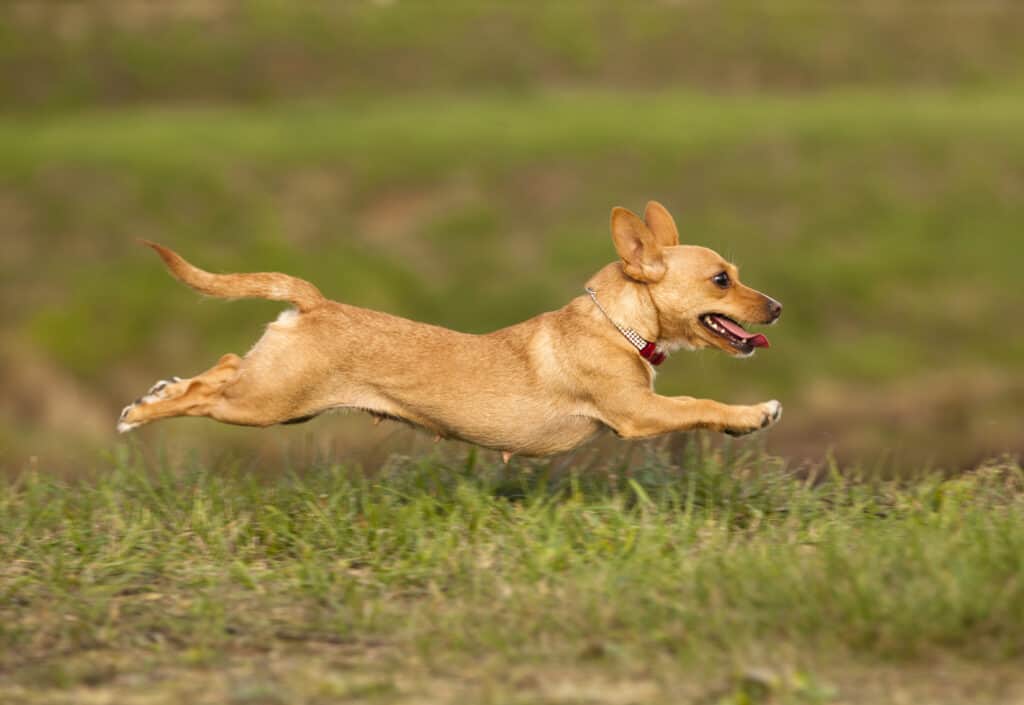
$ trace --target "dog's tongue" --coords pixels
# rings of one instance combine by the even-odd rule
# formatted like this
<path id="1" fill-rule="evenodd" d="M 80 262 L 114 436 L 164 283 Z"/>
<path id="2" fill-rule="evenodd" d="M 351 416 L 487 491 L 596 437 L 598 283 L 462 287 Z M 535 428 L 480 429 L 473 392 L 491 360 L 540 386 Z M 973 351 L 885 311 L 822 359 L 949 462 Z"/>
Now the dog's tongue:
<path id="1" fill-rule="evenodd" d="M 741 326 L 727 318 L 718 315 L 714 316 L 717 323 L 725 328 L 731 333 L 756 348 L 762 347 L 766 348 L 771 347 L 767 337 L 760 333 L 754 334 L 747 331 Z"/>

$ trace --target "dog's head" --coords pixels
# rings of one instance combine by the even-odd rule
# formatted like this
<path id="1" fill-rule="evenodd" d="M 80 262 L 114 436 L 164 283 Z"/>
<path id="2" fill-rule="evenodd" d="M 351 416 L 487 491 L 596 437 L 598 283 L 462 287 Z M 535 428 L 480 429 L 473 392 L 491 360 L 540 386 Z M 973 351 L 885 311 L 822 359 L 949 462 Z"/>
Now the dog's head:
<path id="1" fill-rule="evenodd" d="M 647 205 L 643 219 L 625 208 L 614 208 L 611 215 L 612 237 L 626 276 L 647 286 L 658 315 L 660 331 L 659 341 L 670 346 L 696 348 L 713 347 L 737 356 L 750 356 L 757 347 L 769 347 L 767 337 L 744 330 L 743 324 L 772 324 L 780 317 L 782 307 L 779 301 L 741 284 L 736 267 L 708 248 L 680 245 L 678 231 L 673 218 L 661 204 L 652 201 Z"/>

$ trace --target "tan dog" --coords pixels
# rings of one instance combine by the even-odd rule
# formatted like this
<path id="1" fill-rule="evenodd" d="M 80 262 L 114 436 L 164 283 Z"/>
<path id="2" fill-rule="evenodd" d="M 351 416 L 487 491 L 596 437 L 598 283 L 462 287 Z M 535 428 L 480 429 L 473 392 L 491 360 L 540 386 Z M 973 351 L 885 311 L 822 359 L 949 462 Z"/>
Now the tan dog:
<path id="1" fill-rule="evenodd" d="M 161 418 L 204 415 L 226 423 L 257 426 L 302 422 L 331 409 L 350 408 L 423 427 L 441 437 L 456 438 L 503 452 L 537 456 L 571 450 L 606 427 L 627 439 L 702 428 L 739 435 L 770 426 L 781 417 L 781 405 L 776 400 L 742 407 L 699 398 L 659 396 L 653 392 L 654 367 L 675 349 L 717 348 L 737 357 L 769 345 L 764 335 L 747 333 L 739 322 L 773 324 L 782 311 L 778 302 L 741 284 L 735 267 L 707 248 L 680 245 L 675 221 L 661 204 L 650 202 L 643 220 L 625 208 L 612 209 L 612 238 L 621 261 L 606 266 L 590 279 L 585 292 L 560 309 L 485 335 L 466 334 L 328 300 L 310 283 L 281 273 L 213 274 L 196 268 L 167 248 L 148 242 L 178 279 L 208 296 L 257 297 L 291 302 L 296 307 L 282 313 L 244 358 L 228 353 L 211 369 L 193 378 L 162 381 L 122 412 L 117 429 L 122 432 Z"/>

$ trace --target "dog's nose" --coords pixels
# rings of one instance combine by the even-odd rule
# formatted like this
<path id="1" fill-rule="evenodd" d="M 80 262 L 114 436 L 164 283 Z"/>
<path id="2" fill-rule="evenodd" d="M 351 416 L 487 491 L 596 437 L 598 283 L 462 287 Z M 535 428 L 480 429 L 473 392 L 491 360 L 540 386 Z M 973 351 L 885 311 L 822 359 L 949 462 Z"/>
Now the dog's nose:
<path id="1" fill-rule="evenodd" d="M 767 307 L 770 318 L 772 322 L 778 319 L 781 314 L 783 307 L 781 303 L 767 296 Z"/>

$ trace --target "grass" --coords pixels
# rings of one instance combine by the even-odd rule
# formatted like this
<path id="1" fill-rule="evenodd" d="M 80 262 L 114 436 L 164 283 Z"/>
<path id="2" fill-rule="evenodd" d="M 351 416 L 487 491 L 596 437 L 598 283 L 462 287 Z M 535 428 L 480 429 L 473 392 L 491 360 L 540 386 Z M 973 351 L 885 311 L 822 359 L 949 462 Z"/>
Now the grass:
<path id="1" fill-rule="evenodd" d="M 333 702 L 332 698 L 377 702 L 765 702 L 888 702 L 896 691 L 855 684 L 864 669 L 899 669 L 895 687 L 924 698 L 938 678 L 952 683 L 934 702 L 957 702 L 978 670 L 1009 674 L 1024 653 L 1024 564 L 1024 473 L 1014 461 L 994 462 L 953 478 L 921 474 L 896 482 L 857 476 L 830 466 L 796 472 L 775 459 L 691 445 L 678 453 L 647 445 L 633 458 L 492 466 L 471 453 L 463 458 L 398 458 L 373 472 L 328 464 L 268 480 L 222 465 L 151 466 L 126 451 L 75 482 L 57 482 L 35 469 L 0 485 L 0 698 L 29 703 L 79 701 L 86 696 L 126 702 Z M 990 682 L 972 697 L 978 703 L 1016 680 Z M 945 676 L 924 678 L 921 663 L 945 663 Z"/>
<path id="2" fill-rule="evenodd" d="M 500 4 L 403 0 L 42 3 L 27 1 L 0 15 L 0 663 L 0 702 L 235 705 L 350 702 L 580 704 L 1024 703 L 1024 483 L 1019 460 L 977 461 L 1024 448 L 1024 333 L 1012 320 L 1021 307 L 1020 203 L 1024 203 L 1023 7 L 1012 0 L 936 3 L 709 2 Z M 553 461 L 494 465 L 491 455 L 370 427 L 366 418 L 321 419 L 301 428 L 251 431 L 185 419 L 142 430 L 131 450 L 110 441 L 117 410 L 158 378 L 201 370 L 226 351 L 244 352 L 279 305 L 203 303 L 169 279 L 134 237 L 164 241 L 211 270 L 281 269 L 312 279 L 333 298 L 472 331 L 490 330 L 563 304 L 611 254 L 606 217 L 613 204 L 639 208 L 655 197 L 674 211 L 686 240 L 714 247 L 743 266 L 744 280 L 786 302 L 783 325 L 771 330 L 772 349 L 743 364 L 714 355 L 676 356 L 659 371 L 658 391 L 742 402 L 782 398 L 787 416 L 764 443 L 787 457 L 841 458 L 787 463 L 738 441 L 630 445 L 625 457 L 599 446 Z M 193 458 L 153 456 L 152 448 L 196 449 Z M 412 449 L 384 463 L 367 460 L 404 444 Z"/>
<path id="3" fill-rule="evenodd" d="M 1024 24 L 1024 14 L 1013 0 L 929 3 L 823 3 L 804 0 L 662 3 L 624 6 L 611 0 L 576 3 L 545 1 L 521 5 L 450 0 L 435 3 L 374 1 L 291 3 L 275 0 L 242 3 L 226 0 L 148 7 L 124 0 L 107 0 L 87 6 L 24 2 L 0 19 L 0 104 L 7 110 L 67 109 L 107 103 L 229 101 L 256 105 L 316 95 L 370 95 L 492 90 L 523 92 L 568 85 L 629 90 L 687 86 L 719 92 L 799 92 L 840 86 L 972 88 L 1018 84 L 1024 69 L 1016 41 Z"/>

